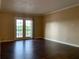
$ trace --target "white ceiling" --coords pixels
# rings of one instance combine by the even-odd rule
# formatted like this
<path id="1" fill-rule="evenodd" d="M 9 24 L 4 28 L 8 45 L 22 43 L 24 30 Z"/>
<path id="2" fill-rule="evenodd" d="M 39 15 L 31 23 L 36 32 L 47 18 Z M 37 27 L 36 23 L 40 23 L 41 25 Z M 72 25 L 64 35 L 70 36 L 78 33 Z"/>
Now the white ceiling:
<path id="1" fill-rule="evenodd" d="M 1 6 L 2 10 L 5 10 L 18 12 L 23 13 L 36 14 L 43 14 L 49 11 L 54 11 L 59 9 L 64 8 L 71 5 L 78 4 L 79 2 L 79 0 L 2 0 L 1 2 Z"/>

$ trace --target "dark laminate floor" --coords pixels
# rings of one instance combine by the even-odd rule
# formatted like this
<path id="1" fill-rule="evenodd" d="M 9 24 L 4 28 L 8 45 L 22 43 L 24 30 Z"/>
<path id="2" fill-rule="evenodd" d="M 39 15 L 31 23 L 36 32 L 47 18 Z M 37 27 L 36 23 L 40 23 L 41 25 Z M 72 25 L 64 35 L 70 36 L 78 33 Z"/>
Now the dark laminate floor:
<path id="1" fill-rule="evenodd" d="M 1 43 L 1 59 L 79 59 L 79 48 L 72 47 L 70 46 L 57 43 L 49 41 L 41 40 L 20 40 L 22 41 L 9 42 L 5 43 Z"/>

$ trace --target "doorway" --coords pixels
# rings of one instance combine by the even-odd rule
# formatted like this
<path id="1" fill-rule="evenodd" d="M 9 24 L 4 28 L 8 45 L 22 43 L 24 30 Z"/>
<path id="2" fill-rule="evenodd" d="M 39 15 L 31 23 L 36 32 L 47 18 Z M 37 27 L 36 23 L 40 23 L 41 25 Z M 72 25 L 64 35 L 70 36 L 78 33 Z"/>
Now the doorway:
<path id="1" fill-rule="evenodd" d="M 26 39 L 27 38 L 32 38 L 33 36 L 33 20 L 30 18 L 26 19 L 28 18 L 22 18 L 24 19 L 20 18 L 17 18 L 16 21 L 16 38 Z"/>

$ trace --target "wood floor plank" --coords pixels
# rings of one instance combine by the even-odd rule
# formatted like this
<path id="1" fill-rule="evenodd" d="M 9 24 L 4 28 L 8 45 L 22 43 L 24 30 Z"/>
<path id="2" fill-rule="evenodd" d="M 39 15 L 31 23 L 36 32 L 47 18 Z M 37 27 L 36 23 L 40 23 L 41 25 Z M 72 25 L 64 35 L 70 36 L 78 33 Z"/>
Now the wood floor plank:
<path id="1" fill-rule="evenodd" d="M 19 40 L 21 41 L 17 41 L 11 42 L 1 43 L 1 59 L 79 59 L 79 48 L 74 47 L 62 44 L 54 42 L 53 42 L 46 40 Z"/>

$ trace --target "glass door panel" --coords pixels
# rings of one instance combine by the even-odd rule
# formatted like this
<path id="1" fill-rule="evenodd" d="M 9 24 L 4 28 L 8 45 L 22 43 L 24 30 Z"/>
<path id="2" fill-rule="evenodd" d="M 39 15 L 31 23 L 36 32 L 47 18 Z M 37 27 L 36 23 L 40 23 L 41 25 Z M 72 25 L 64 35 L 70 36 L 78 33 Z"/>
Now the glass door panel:
<path id="1" fill-rule="evenodd" d="M 32 38 L 32 33 L 33 35 L 32 31 L 33 33 L 33 24 L 32 20 L 25 20 L 25 34 L 26 32 L 25 36 L 28 37 Z"/>
<path id="2" fill-rule="evenodd" d="M 23 36 L 23 20 L 21 19 L 16 19 L 16 38 L 22 38 Z"/>

